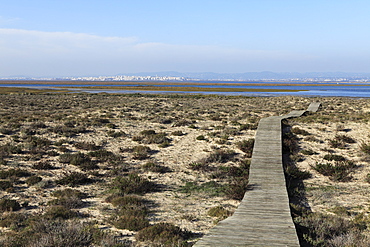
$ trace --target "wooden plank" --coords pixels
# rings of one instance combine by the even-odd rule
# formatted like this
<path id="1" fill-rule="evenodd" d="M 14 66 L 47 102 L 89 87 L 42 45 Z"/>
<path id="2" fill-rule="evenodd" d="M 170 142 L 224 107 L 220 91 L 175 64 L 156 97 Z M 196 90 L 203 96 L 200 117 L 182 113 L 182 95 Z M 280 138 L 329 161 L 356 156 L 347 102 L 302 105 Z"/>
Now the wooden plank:
<path id="1" fill-rule="evenodd" d="M 306 111 L 293 111 L 283 116 L 275 116 L 261 119 L 258 126 L 255 138 L 255 142 L 252 155 L 249 180 L 250 189 L 246 193 L 238 208 L 232 216 L 222 221 L 193 246 L 199 247 L 210 246 L 214 247 L 237 246 L 290 246 L 295 247 L 299 246 L 299 242 L 296 232 L 295 226 L 291 217 L 288 197 L 282 160 L 282 141 L 281 120 L 283 119 L 302 116 Z M 307 111 L 315 112 L 320 108 L 320 103 L 316 102 L 310 104 Z"/>

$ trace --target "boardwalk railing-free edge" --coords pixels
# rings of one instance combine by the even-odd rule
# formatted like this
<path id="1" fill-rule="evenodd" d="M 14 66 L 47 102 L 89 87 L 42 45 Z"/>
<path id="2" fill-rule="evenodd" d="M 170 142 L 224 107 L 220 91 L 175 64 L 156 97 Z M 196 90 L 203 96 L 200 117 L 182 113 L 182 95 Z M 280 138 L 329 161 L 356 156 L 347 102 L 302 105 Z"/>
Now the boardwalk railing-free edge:
<path id="1" fill-rule="evenodd" d="M 282 159 L 282 120 L 288 118 L 299 117 L 308 112 L 315 112 L 320 108 L 320 103 L 316 102 L 310 104 L 307 110 L 298 111 L 294 111 L 282 116 L 274 116 L 266 118 L 260 120 L 256 133 L 250 169 L 249 181 L 249 185 L 251 189 L 246 192 L 244 197 L 234 214 L 230 217 L 220 222 L 207 234 L 193 246 L 199 247 L 210 246 L 214 247 L 239 246 L 299 246 L 299 242 L 294 224 L 291 215 Z"/>

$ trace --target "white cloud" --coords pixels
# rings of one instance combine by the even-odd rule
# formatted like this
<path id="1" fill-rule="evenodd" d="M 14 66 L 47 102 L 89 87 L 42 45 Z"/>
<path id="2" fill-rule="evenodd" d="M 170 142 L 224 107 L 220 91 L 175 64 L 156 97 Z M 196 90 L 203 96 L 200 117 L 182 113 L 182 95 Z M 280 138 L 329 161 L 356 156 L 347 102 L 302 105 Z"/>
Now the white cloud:
<path id="1" fill-rule="evenodd" d="M 1 16 L 0 17 L 0 25 L 6 25 L 15 23 L 21 20 L 20 18 L 8 18 Z"/>
<path id="2" fill-rule="evenodd" d="M 127 72 L 174 70 L 183 71 L 243 72 L 248 71 L 276 70 L 280 62 L 281 67 L 296 63 L 313 60 L 310 56 L 282 51 L 267 51 L 245 50 L 225 47 L 213 46 L 178 45 L 159 43 L 144 43 L 133 37 L 104 37 L 92 34 L 63 32 L 48 32 L 13 29 L 0 29 L 0 76 L 17 75 L 44 76 L 57 76 L 99 74 L 115 74 Z M 281 69 L 285 71 L 290 69 Z"/>

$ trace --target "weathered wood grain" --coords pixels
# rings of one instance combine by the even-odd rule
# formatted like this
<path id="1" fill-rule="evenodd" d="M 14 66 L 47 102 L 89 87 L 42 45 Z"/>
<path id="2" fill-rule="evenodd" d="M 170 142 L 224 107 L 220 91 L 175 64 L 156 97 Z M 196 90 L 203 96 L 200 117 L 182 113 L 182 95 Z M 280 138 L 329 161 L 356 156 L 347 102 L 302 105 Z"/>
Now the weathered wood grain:
<path id="1" fill-rule="evenodd" d="M 281 123 L 282 119 L 302 116 L 306 111 L 301 111 L 293 111 L 283 116 L 276 116 L 265 118 L 260 120 L 256 133 L 250 169 L 249 184 L 250 188 L 246 193 L 240 205 L 232 216 L 220 222 L 206 235 L 195 244 L 196 247 L 210 246 L 214 247 L 239 246 L 299 246 L 299 241 L 296 232 L 295 226 L 291 217 L 282 160 L 282 132 Z M 310 104 L 307 111 L 316 112 L 320 106 L 320 103 L 316 102 Z"/>

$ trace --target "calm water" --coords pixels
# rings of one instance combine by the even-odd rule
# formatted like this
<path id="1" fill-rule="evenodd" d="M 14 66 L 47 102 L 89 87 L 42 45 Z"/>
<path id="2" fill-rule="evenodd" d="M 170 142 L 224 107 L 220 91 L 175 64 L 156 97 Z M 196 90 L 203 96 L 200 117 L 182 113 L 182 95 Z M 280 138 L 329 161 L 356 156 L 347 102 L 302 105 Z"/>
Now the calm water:
<path id="1" fill-rule="evenodd" d="M 272 83 L 259 83 L 262 85 L 254 86 L 248 84 L 255 84 L 256 82 L 243 83 L 243 86 L 225 85 L 225 84 L 234 82 L 219 82 L 224 85 L 207 85 L 197 86 L 191 85 L 192 87 L 207 88 L 228 88 L 265 89 L 296 90 L 300 90 L 297 92 L 201 92 L 196 91 L 186 92 L 176 91 L 176 88 L 190 86 L 188 85 L 164 85 L 162 86 L 173 87 L 173 91 L 149 91 L 141 90 L 143 91 L 135 90 L 115 90 L 114 87 L 122 87 L 122 85 L 100 85 L 96 84 L 86 85 L 73 85 L 74 86 L 79 88 L 70 90 L 74 92 L 81 92 L 98 93 L 102 92 L 111 93 L 189 93 L 210 94 L 233 95 L 258 96 L 277 96 L 284 95 L 307 96 L 330 96 L 353 97 L 370 97 L 370 84 L 359 84 L 343 83 L 339 84 L 335 83 L 324 83 L 334 85 L 332 86 L 319 85 L 322 83 L 294 83 L 302 86 L 280 86 L 279 84 L 271 85 L 266 85 Z M 0 86 L 13 87 L 47 88 L 67 87 L 72 85 L 64 85 L 27 84 L 0 84 Z M 112 89 L 87 89 L 86 86 L 110 86 Z M 124 86 L 138 86 L 138 84 L 132 84 Z M 160 88 L 162 85 L 155 85 Z M 318 85 L 313 87 L 312 84 Z M 216 83 L 212 82 L 210 83 L 214 84 Z"/>

